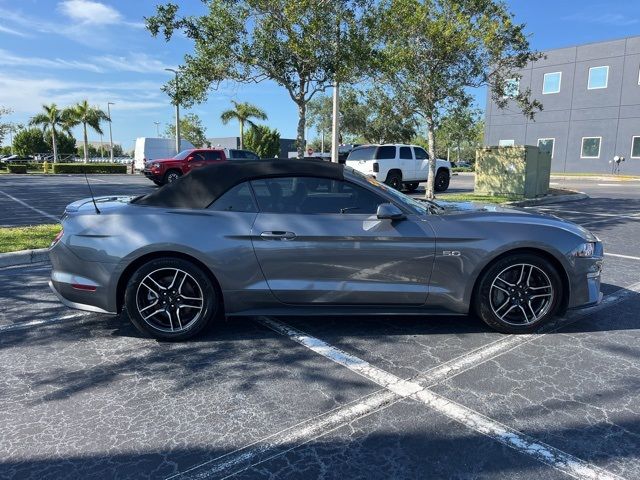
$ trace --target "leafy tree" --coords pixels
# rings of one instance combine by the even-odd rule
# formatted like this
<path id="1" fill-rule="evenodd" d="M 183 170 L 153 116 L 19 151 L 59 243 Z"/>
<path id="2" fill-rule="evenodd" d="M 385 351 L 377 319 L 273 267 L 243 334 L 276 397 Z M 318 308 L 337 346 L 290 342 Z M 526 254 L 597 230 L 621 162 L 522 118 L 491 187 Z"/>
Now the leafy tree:
<path id="1" fill-rule="evenodd" d="M 10 155 L 11 153 L 11 146 L 7 146 L 9 145 L 0 147 L 0 155 L 4 156 L 6 155 Z"/>
<path id="2" fill-rule="evenodd" d="M 245 123 L 252 127 L 256 127 L 256 124 L 250 119 L 254 118 L 262 120 L 266 120 L 267 116 L 265 112 L 258 107 L 246 102 L 238 102 L 231 100 L 235 108 L 224 111 L 221 115 L 222 122 L 226 125 L 232 120 L 236 120 L 239 122 L 240 130 L 240 148 L 244 148 L 244 129 Z"/>
<path id="3" fill-rule="evenodd" d="M 376 18 L 374 6 L 377 0 L 343 0 L 339 1 L 297 0 L 205 0 L 209 12 L 202 16 L 178 16 L 178 6 L 172 3 L 157 6 L 156 15 L 146 19 L 146 26 L 153 36 L 161 34 L 169 41 L 177 29 L 194 42 L 194 53 L 185 56 L 185 63 L 181 68 L 180 91 L 175 90 L 175 80 L 170 81 L 165 90 L 173 92 L 183 105 L 204 101 L 210 88 L 216 88 L 224 80 L 251 83 L 269 79 L 284 87 L 298 108 L 297 142 L 298 156 L 304 156 L 306 111 L 307 103 L 318 93 L 329 87 L 335 79 L 344 82 L 352 81 L 367 73 L 371 67 L 373 43 L 370 38 Z"/>
<path id="4" fill-rule="evenodd" d="M 188 114 L 184 115 L 180 118 L 180 128 L 181 138 L 185 139 L 195 146 L 200 147 L 207 145 L 206 130 L 199 116 L 193 113 Z M 167 138 L 175 138 L 175 124 L 167 124 L 165 134 Z"/>
<path id="5" fill-rule="evenodd" d="M 456 152 L 456 161 L 463 159 L 473 159 L 475 156 L 475 149 L 482 145 L 483 139 L 484 123 L 481 118 L 481 112 L 475 108 L 467 107 L 460 107 L 449 111 L 442 118 L 435 133 L 436 144 L 437 148 L 436 153 L 439 158 L 446 158 L 446 154 L 448 149 L 452 150 Z"/>
<path id="6" fill-rule="evenodd" d="M 76 153 L 76 139 L 70 134 L 61 132 L 56 135 L 57 153 L 60 155 L 67 155 Z M 45 139 L 47 143 L 49 151 L 53 151 L 53 136 L 46 136 Z"/>
<path id="7" fill-rule="evenodd" d="M 0 122 L 0 144 L 4 141 L 4 136 L 8 133 L 10 128 L 11 128 L 11 124 L 10 123 L 6 123 Z M 9 108 L 0 105 L 0 119 L 4 116 L 11 114 L 13 111 Z"/>
<path id="8" fill-rule="evenodd" d="M 262 158 L 272 158 L 278 155 L 280 151 L 280 134 L 277 129 L 270 129 L 269 127 L 261 125 L 252 125 L 246 135 L 245 145 L 247 149 L 251 150 Z"/>
<path id="9" fill-rule="evenodd" d="M 51 146 L 54 158 L 54 162 L 57 162 L 58 158 L 57 136 L 63 132 L 71 136 L 70 130 L 72 121 L 72 114 L 71 110 L 60 110 L 55 103 L 51 104 L 42 106 L 43 110 L 42 112 L 32 117 L 29 124 L 33 126 L 40 126 L 44 134 L 50 136 L 51 140 Z"/>
<path id="10" fill-rule="evenodd" d="M 463 108 L 471 104 L 470 87 L 489 86 L 494 100 L 500 106 L 507 105 L 508 78 L 518 78 L 518 70 L 542 56 L 530 50 L 523 24 L 516 24 L 504 3 L 497 0 L 384 0 L 381 13 L 383 54 L 381 81 L 390 86 L 405 106 L 426 123 L 430 157 L 430 172 L 426 194 L 427 198 L 434 198 L 436 138 L 435 134 L 441 115 L 449 109 Z M 512 97 L 526 116 L 532 117 L 542 107 L 539 102 L 530 99 L 530 90 L 525 90 Z"/>
<path id="11" fill-rule="evenodd" d="M 44 139 L 42 130 L 35 128 L 29 128 L 23 129 L 17 132 L 13 139 L 13 149 L 15 154 L 22 155 L 32 155 L 40 153 L 47 153 L 50 151 L 48 146 Z"/>
<path id="12" fill-rule="evenodd" d="M 90 106 L 87 100 L 83 100 L 70 109 L 68 121 L 70 126 L 74 126 L 82 124 L 83 128 L 83 150 L 85 164 L 88 160 L 89 155 L 88 134 L 88 127 L 89 127 L 99 134 L 103 134 L 101 126 L 101 121 L 108 121 L 109 119 L 108 115 L 102 110 L 97 107 Z"/>
<path id="13" fill-rule="evenodd" d="M 359 90 L 352 88 L 342 89 L 341 109 L 341 132 L 347 139 L 363 143 L 406 143 L 415 135 L 416 127 L 416 122 L 412 111 L 396 100 L 392 92 L 379 86 L 373 86 L 366 90 Z M 324 131 L 325 135 L 331 131 L 332 119 L 332 99 L 328 96 L 324 95 L 314 98 L 309 104 L 309 115 L 310 123 L 315 126 L 319 133 Z"/>

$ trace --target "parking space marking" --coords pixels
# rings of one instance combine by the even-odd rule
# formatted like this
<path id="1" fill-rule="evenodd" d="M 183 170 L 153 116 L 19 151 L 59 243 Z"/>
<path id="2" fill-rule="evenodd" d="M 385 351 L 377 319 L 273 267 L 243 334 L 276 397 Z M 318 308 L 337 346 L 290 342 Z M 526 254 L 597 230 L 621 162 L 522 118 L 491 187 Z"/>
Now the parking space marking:
<path id="1" fill-rule="evenodd" d="M 221 476 L 226 478 L 266 461 L 284 454 L 351 423 L 395 404 L 407 397 L 386 388 L 357 400 L 307 420 L 238 449 L 194 466 L 169 478 L 187 478 L 202 479 Z M 400 391 L 408 384 L 407 392 L 433 386 L 476 367 L 488 361 L 544 336 L 539 334 L 505 336 L 495 341 L 464 354 L 410 379 L 397 384 L 395 388 Z M 582 318 L 597 312 L 640 292 L 640 282 L 621 289 L 605 297 L 599 305 L 582 310 L 573 312 L 546 330 L 547 333 L 564 327 Z M 345 351 L 336 358 L 356 359 Z M 270 319 L 257 319 L 271 329 L 271 325 L 263 321 L 275 322 Z M 396 380 L 388 375 L 381 376 L 391 382 Z M 365 361 L 353 360 L 355 365 Z M 579 478 L 592 478 L 583 476 Z"/>
<path id="2" fill-rule="evenodd" d="M 51 319 L 36 320 L 23 322 L 9 325 L 0 326 L 0 333 L 25 329 L 35 326 L 48 325 L 63 322 L 67 320 L 75 319 L 89 315 L 92 312 L 80 312 L 58 317 Z"/>
<path id="3" fill-rule="evenodd" d="M 639 260 L 640 262 L 640 257 L 625 255 L 621 254 L 607 253 L 605 251 L 604 255 L 607 256 L 615 257 L 620 258 L 635 260 Z"/>
<path id="4" fill-rule="evenodd" d="M 285 324 L 269 318 L 262 318 L 260 322 L 277 332 L 288 337 L 309 349 L 343 366 L 403 398 L 411 398 L 419 401 L 441 414 L 477 432 L 487 436 L 519 452 L 533 457 L 540 461 L 576 478 L 593 479 L 615 479 L 619 477 L 589 463 L 487 417 L 472 409 L 457 403 L 431 391 L 416 382 L 404 380 L 336 347 Z"/>
<path id="5" fill-rule="evenodd" d="M 45 217 L 49 218 L 53 220 L 57 223 L 60 222 L 60 218 L 49 214 L 28 204 L 25 202 L 1 190 L 0 189 L 0 193 L 11 199 L 27 208 L 28 208 Z"/>
<path id="6" fill-rule="evenodd" d="M 564 210 L 560 208 L 555 207 L 528 207 L 528 208 L 541 210 L 548 211 L 552 211 L 558 214 L 562 214 L 566 213 L 571 214 L 588 215 L 589 217 L 594 216 L 621 218 L 631 218 L 636 219 L 640 217 L 640 213 L 622 214 L 600 213 L 595 213 L 582 211 Z"/>

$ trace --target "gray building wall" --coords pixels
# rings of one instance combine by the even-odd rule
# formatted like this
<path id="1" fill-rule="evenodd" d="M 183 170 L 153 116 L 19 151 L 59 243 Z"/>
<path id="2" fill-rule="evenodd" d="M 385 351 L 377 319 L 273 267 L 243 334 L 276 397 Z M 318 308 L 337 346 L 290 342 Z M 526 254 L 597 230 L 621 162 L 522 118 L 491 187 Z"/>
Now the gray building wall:
<path id="1" fill-rule="evenodd" d="M 534 121 L 527 120 L 513 101 L 504 109 L 499 109 L 491 99 L 491 92 L 487 93 L 485 145 L 498 145 L 500 140 L 514 140 L 516 145 L 537 145 L 540 138 L 555 138 L 551 172 L 585 172 L 604 173 L 612 171 L 610 161 L 616 155 L 623 155 L 626 160 L 621 166 L 621 173 L 640 174 L 640 158 L 631 158 L 632 138 L 640 135 L 640 36 L 553 50 L 545 52 L 547 58 L 539 60 L 521 71 L 520 90 L 531 89 L 532 97 L 542 102 L 544 110 L 536 114 Z M 609 66 L 608 88 L 587 90 L 589 67 Z M 602 137 L 599 158 L 593 159 L 581 158 L 582 137 Z M 544 73 L 562 72 L 560 93 L 542 94 Z"/>

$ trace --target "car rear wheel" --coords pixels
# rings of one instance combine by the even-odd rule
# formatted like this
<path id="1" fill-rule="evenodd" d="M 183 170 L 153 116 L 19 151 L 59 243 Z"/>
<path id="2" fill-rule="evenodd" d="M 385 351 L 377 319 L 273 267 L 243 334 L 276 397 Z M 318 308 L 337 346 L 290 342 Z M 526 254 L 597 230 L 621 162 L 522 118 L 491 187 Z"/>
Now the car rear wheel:
<path id="1" fill-rule="evenodd" d="M 174 258 L 152 260 L 142 266 L 133 274 L 128 283 L 125 294 L 125 306 L 130 319 L 134 325 L 141 333 L 160 339 L 178 341 L 194 337 L 205 329 L 213 320 L 220 310 L 220 298 L 211 280 L 198 266 L 186 260 Z"/>
<path id="2" fill-rule="evenodd" d="M 413 182 L 409 183 L 405 183 L 404 185 L 404 189 L 408 192 L 410 193 L 416 191 L 419 185 L 419 183 L 417 182 Z"/>
<path id="3" fill-rule="evenodd" d="M 531 333 L 552 319 L 558 309 L 562 296 L 562 283 L 555 267 L 544 258 L 531 254 L 516 254 L 504 258 L 496 262 L 485 272 L 480 280 L 475 296 L 475 310 L 482 320 L 495 330 L 506 333 Z"/>
<path id="4" fill-rule="evenodd" d="M 385 184 L 397 190 L 400 190 L 402 186 L 402 177 L 400 173 L 396 172 L 392 172 L 388 173 L 387 178 L 385 182 Z"/>
<path id="5" fill-rule="evenodd" d="M 450 177 L 449 173 L 445 170 L 439 170 L 436 175 L 434 184 L 434 188 L 436 192 L 443 192 L 447 190 L 449 186 L 450 182 Z"/>
<path id="6" fill-rule="evenodd" d="M 174 182 L 181 176 L 181 172 L 180 172 L 176 170 L 170 170 L 165 174 L 164 181 L 165 184 Z"/>

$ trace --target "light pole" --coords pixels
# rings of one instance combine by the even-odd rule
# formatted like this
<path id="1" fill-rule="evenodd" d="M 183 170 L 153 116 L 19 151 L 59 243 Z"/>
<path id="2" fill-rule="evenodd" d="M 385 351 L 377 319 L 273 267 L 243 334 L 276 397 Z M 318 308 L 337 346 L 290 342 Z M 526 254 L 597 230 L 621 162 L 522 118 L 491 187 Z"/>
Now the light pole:
<path id="1" fill-rule="evenodd" d="M 179 107 L 179 98 L 178 94 L 179 90 L 178 85 L 179 76 L 178 78 L 179 73 L 177 70 L 169 68 L 165 68 L 166 71 L 174 72 L 175 76 L 175 93 L 174 97 L 175 109 L 175 119 L 176 123 L 175 127 L 176 149 L 176 153 L 179 153 L 181 151 L 180 146 L 180 130 Z"/>
<path id="2" fill-rule="evenodd" d="M 160 122 L 156 121 L 154 122 L 152 122 L 156 125 L 157 135 L 158 139 L 160 137 L 159 128 Z"/>
<path id="3" fill-rule="evenodd" d="M 108 102 L 107 105 L 109 121 L 109 126 L 110 148 L 110 162 L 113 163 L 114 161 L 113 145 L 112 132 L 112 122 L 111 118 L 110 107 L 111 105 L 115 105 L 116 104 L 112 102 Z"/>

